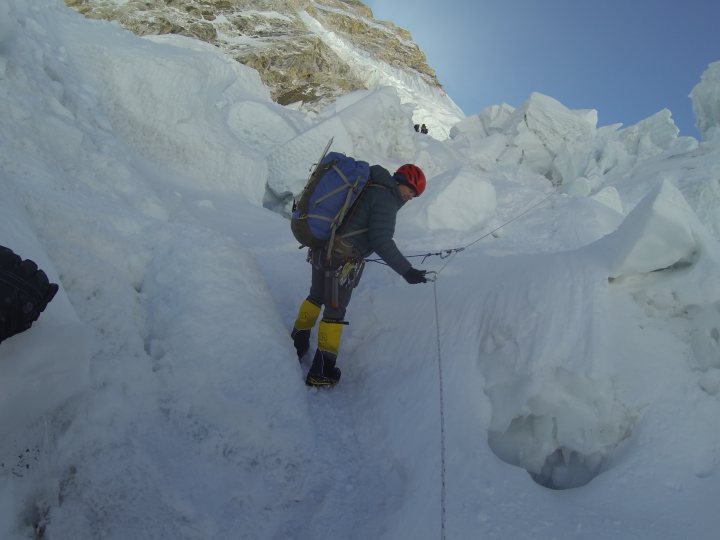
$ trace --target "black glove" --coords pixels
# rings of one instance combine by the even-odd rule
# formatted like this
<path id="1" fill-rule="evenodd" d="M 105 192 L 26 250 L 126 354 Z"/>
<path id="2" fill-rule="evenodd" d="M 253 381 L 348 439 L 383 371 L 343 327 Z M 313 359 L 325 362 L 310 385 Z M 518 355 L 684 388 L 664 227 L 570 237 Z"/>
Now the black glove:
<path id="1" fill-rule="evenodd" d="M 410 269 L 405 272 L 402 276 L 409 284 L 413 284 L 426 283 L 427 281 L 425 274 L 428 272 L 425 270 L 419 270 L 411 267 Z"/>

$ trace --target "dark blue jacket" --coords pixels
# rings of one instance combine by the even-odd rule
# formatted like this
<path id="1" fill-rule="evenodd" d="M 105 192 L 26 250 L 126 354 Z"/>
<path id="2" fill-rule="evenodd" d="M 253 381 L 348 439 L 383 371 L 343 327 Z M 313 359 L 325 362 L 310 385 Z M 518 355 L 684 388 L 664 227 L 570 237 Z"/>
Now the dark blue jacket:
<path id="1" fill-rule="evenodd" d="M 364 192 L 358 200 L 340 234 L 344 235 L 363 229 L 368 231 L 348 236 L 347 240 L 365 257 L 374 252 L 394 270 L 401 275 L 411 268 L 411 264 L 398 249 L 393 239 L 395 228 L 397 212 L 405 203 L 400 194 L 398 184 L 391 174 L 384 168 L 378 165 L 370 167 L 370 184 L 365 188 Z"/>

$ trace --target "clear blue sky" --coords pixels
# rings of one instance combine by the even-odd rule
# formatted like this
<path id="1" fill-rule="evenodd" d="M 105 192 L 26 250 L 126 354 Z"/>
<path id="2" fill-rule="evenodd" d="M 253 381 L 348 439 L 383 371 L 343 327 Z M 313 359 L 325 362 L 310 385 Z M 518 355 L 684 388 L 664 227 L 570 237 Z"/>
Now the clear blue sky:
<path id="1" fill-rule="evenodd" d="M 597 109 L 600 126 L 618 123 L 629 126 L 665 108 L 670 109 L 681 134 L 699 138 L 689 94 L 711 62 L 720 61 L 720 0 L 365 0 L 377 19 L 388 20 L 410 31 L 427 56 L 445 90 L 467 115 L 476 114 L 489 105 L 504 103 L 517 107 L 534 91 L 549 95 L 572 109 Z"/>

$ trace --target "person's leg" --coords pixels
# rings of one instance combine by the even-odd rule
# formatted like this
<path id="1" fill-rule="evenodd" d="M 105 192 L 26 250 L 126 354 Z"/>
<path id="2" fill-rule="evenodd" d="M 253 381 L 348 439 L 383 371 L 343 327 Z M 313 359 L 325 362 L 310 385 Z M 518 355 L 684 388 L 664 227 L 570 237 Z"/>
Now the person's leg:
<path id="1" fill-rule="evenodd" d="M 302 303 L 300 307 L 291 333 L 291 337 L 299 359 L 306 354 L 310 347 L 310 336 L 312 328 L 314 327 L 321 310 L 321 306 L 313 302 L 310 298 L 306 298 Z"/>
<path id="2" fill-rule="evenodd" d="M 308 296 L 302 303 L 299 309 L 291 334 L 299 360 L 306 354 L 310 347 L 310 334 L 319 316 L 323 302 L 325 285 L 325 270 L 316 263 L 318 257 L 311 253 L 311 265 L 312 271 L 310 292 Z"/>
<path id="3" fill-rule="evenodd" d="M 336 365 L 343 328 L 347 323 L 344 318 L 354 288 L 359 280 L 359 275 L 354 279 L 341 285 L 337 271 L 341 264 L 337 263 L 325 272 L 325 289 L 323 317 L 319 324 L 318 333 L 318 347 L 306 379 L 306 384 L 313 386 L 332 386 L 338 382 L 341 374 L 340 369 Z"/>
<path id="4" fill-rule="evenodd" d="M 323 319 L 319 324 L 318 333 L 318 346 L 314 356 L 312 365 L 306 377 L 306 384 L 309 386 L 333 386 L 339 381 L 341 374 L 340 369 L 336 367 L 337 356 L 339 351 L 340 341 L 344 324 L 342 321 L 327 321 Z"/>

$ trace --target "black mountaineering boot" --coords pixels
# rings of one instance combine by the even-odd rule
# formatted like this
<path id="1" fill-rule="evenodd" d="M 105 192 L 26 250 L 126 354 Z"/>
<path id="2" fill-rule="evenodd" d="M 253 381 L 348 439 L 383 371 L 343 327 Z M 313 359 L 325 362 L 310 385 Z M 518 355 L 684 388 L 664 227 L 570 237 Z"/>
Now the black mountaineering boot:
<path id="1" fill-rule="evenodd" d="M 307 353 L 310 347 L 310 337 L 311 331 L 308 329 L 304 330 L 300 330 L 296 328 L 293 328 L 291 335 L 297 354 L 299 360 Z"/>
<path id="2" fill-rule="evenodd" d="M 336 362 L 336 356 L 326 351 L 322 351 L 318 349 L 315 354 L 312 365 L 306 377 L 306 385 L 318 387 L 332 387 L 340 380 L 341 374 L 340 369 L 335 366 Z"/>

